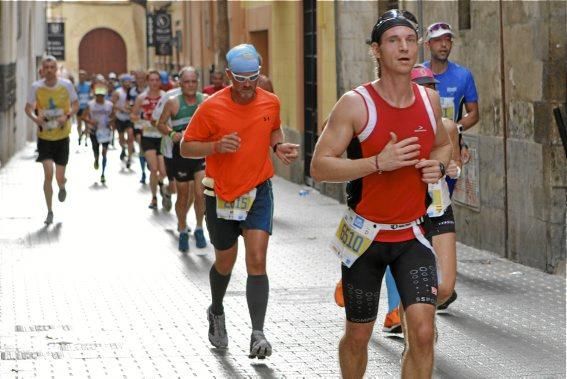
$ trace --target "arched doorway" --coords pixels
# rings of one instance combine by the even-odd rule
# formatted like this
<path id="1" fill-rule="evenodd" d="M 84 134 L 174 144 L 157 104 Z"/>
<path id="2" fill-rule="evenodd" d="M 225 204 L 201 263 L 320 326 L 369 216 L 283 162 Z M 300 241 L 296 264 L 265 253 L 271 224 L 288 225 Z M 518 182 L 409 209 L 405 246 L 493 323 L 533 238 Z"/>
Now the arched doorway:
<path id="1" fill-rule="evenodd" d="M 107 28 L 99 28 L 91 30 L 82 39 L 79 46 L 79 68 L 86 70 L 89 74 L 96 74 L 100 73 L 107 76 L 109 72 L 113 72 L 117 74 L 123 73 L 127 71 L 127 65 L 126 46 L 121 36 L 116 32 Z"/>

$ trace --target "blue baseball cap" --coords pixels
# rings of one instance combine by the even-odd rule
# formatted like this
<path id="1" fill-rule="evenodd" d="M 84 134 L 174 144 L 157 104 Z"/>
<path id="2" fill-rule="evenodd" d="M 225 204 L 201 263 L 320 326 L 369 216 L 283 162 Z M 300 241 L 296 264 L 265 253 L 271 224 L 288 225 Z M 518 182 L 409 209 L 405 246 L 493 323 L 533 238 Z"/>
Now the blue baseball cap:
<path id="1" fill-rule="evenodd" d="M 226 58 L 229 68 L 232 72 L 237 73 L 257 72 L 260 68 L 259 63 L 259 56 L 254 46 L 250 44 L 241 44 L 234 47 L 227 53 Z"/>

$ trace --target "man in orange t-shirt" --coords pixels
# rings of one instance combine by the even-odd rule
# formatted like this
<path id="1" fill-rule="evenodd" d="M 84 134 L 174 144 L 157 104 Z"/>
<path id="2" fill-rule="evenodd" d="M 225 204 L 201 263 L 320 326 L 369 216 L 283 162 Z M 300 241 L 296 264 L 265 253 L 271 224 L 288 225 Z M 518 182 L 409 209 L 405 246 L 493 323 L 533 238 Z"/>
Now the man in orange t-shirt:
<path id="1" fill-rule="evenodd" d="M 209 331 L 209 340 L 216 347 L 228 347 L 228 338 L 226 332 L 223 300 L 237 256 L 237 242 L 239 235 L 243 235 L 246 248 L 246 262 L 248 275 L 246 293 L 252 328 L 249 357 L 262 359 L 271 355 L 271 346 L 264 335 L 263 328 L 269 293 L 269 284 L 266 272 L 266 259 L 269 236 L 272 231 L 273 199 L 271 179 L 274 173 L 270 150 L 284 163 L 289 165 L 298 155 L 298 145 L 283 142 L 284 137 L 280 125 L 280 103 L 276 96 L 257 87 L 260 70 L 258 55 L 253 45 L 243 44 L 231 49 L 226 56 L 228 64 L 227 74 L 233 84 L 220 91 L 200 105 L 187 127 L 181 145 L 181 154 L 187 158 L 206 157 L 205 177 L 206 221 L 211 242 L 215 248 L 215 262 L 210 271 L 212 303 L 208 309 Z"/>

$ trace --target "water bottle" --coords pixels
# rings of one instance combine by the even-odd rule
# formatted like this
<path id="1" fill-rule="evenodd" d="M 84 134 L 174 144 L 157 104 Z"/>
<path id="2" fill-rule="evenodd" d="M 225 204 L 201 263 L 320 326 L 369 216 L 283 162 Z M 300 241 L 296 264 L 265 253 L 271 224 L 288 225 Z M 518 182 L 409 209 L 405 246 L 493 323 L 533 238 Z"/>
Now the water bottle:
<path id="1" fill-rule="evenodd" d="M 303 189 L 299 191 L 299 196 L 302 197 L 306 197 L 308 195 L 310 191 L 306 189 Z"/>

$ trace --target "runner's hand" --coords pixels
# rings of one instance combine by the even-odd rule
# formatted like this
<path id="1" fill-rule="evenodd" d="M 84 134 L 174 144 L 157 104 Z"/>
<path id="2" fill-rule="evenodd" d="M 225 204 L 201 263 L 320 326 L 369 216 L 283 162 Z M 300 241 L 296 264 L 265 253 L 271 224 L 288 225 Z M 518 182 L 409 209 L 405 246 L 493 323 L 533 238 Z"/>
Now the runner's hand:
<path id="1" fill-rule="evenodd" d="M 289 143 L 281 143 L 277 145 L 276 151 L 276 155 L 284 164 L 288 165 L 294 161 L 298 156 L 299 146 L 301 145 Z"/>
<path id="2" fill-rule="evenodd" d="M 419 161 L 418 159 L 420 152 L 420 145 L 416 143 L 420 140 L 416 137 L 410 137 L 398 142 L 396 133 L 390 132 L 391 139 L 378 155 L 377 158 L 378 165 L 377 169 L 381 171 L 392 171 L 404 167 L 416 165 Z"/>
<path id="3" fill-rule="evenodd" d="M 422 176 L 422 181 L 429 184 L 432 184 L 437 182 L 441 179 L 442 175 L 441 176 L 440 162 L 436 160 L 428 160 L 422 159 L 414 166 L 419 170 L 421 170 Z"/>
<path id="4" fill-rule="evenodd" d="M 240 146 L 241 139 L 236 132 L 232 133 L 224 136 L 219 140 L 214 143 L 214 153 L 233 153 L 237 151 Z"/>
<path id="5" fill-rule="evenodd" d="M 458 166 L 454 160 L 450 160 L 450 162 L 446 170 L 446 174 L 451 178 L 455 179 L 457 177 L 458 173 Z"/>
<path id="6" fill-rule="evenodd" d="M 175 143 L 179 143 L 177 142 L 181 141 L 182 137 L 181 133 L 177 132 L 174 135 L 173 133 L 172 141 Z"/>
<path id="7" fill-rule="evenodd" d="M 63 127 L 66 123 L 68 119 L 66 115 L 60 115 L 62 116 L 58 116 L 56 120 L 57 120 L 59 126 Z"/>

